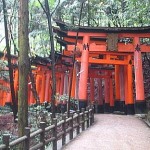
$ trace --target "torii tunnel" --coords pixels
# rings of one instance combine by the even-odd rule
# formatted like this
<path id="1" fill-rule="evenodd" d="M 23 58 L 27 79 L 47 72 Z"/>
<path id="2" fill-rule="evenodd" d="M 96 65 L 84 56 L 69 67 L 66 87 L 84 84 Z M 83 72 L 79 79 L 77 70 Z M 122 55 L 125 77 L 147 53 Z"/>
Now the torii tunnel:
<path id="1" fill-rule="evenodd" d="M 55 20 L 58 27 L 53 27 L 53 31 L 57 34 L 57 41 L 60 45 L 60 53 L 56 52 L 56 63 L 55 67 L 56 73 L 56 92 L 60 95 L 70 95 L 70 97 L 79 101 L 79 109 L 84 108 L 90 104 L 94 104 L 98 113 L 105 112 L 123 111 L 127 114 L 144 113 L 146 108 L 146 104 L 144 90 L 144 86 L 142 64 L 142 53 L 150 53 L 150 46 L 143 41 L 150 39 L 150 27 L 118 28 L 80 27 L 72 26 L 66 23 L 56 20 Z M 36 87 L 37 94 L 40 103 L 51 102 L 52 87 L 51 86 L 52 81 L 51 70 L 51 62 L 50 58 L 42 58 L 37 56 L 31 61 L 32 65 L 37 66 L 32 71 Z M 0 106 L 3 106 L 7 103 L 11 103 L 11 96 L 9 86 L 9 82 L 4 79 L 0 78 Z M 15 55 L 12 59 L 12 63 L 14 68 L 14 88 L 17 96 L 18 91 L 18 72 L 17 63 L 18 59 Z M 29 77 L 28 86 L 28 104 L 36 104 L 36 100 L 31 83 L 31 79 Z M 5 59 L 5 54 L 0 55 L 1 59 Z"/>
<path id="2" fill-rule="evenodd" d="M 150 53 L 150 45 L 143 43 L 144 39 L 150 38 L 150 27 L 139 27 L 117 28 L 109 27 L 111 28 L 101 27 L 76 27 L 60 21 L 55 20 L 58 27 L 54 27 L 54 31 L 57 35 L 57 42 L 61 45 L 62 49 L 62 54 L 69 56 L 75 55 L 75 63 L 73 69 L 73 76 L 71 96 L 79 100 L 79 108 L 86 107 L 90 103 L 95 103 L 95 94 L 98 95 L 97 102 L 97 106 L 98 112 L 108 111 L 112 112 L 115 110 L 125 111 L 127 115 L 128 114 L 140 113 L 144 113 L 146 106 L 144 91 L 143 73 L 142 66 L 142 53 Z M 68 58 L 64 59 L 65 63 L 71 64 L 73 62 Z M 94 82 L 96 80 L 98 85 L 98 89 L 95 93 Z M 77 42 L 76 49 L 74 51 L 76 41 Z"/>

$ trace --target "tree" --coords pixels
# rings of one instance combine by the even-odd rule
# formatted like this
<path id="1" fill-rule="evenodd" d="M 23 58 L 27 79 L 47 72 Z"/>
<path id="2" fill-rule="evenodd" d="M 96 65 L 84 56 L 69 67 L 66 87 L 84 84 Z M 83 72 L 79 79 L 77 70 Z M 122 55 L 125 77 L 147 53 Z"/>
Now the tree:
<path id="1" fill-rule="evenodd" d="M 51 88 L 52 92 L 51 102 L 52 104 L 52 117 L 55 118 L 55 105 L 56 89 L 56 80 L 55 65 L 55 55 L 54 40 L 53 33 L 52 20 L 52 16 L 53 14 L 56 10 L 60 2 L 60 0 L 59 0 L 57 5 L 54 10 L 50 13 L 49 1 L 47 0 L 45 0 L 45 8 L 40 1 L 41 0 L 38 0 L 41 5 L 41 6 L 46 14 L 47 19 L 48 23 L 48 27 L 49 31 L 50 43 L 49 41 L 50 45 L 51 51 L 50 57 L 52 61 L 51 65 L 52 73 L 52 90 Z M 51 1 L 52 4 L 55 1 Z"/>
<path id="2" fill-rule="evenodd" d="M 28 8 L 28 0 L 20 0 L 19 3 L 19 23 L 18 28 L 19 26 L 19 31 L 18 35 L 19 39 L 18 44 L 19 42 L 19 84 L 18 101 L 18 120 L 19 136 L 23 136 L 24 134 L 24 130 L 28 125 L 28 81 L 29 63 L 29 55 L 28 57 L 29 47 L 28 30 L 29 17 Z M 20 148 L 23 149 L 23 148 L 24 147 Z"/>
<path id="3" fill-rule="evenodd" d="M 8 27 L 7 12 L 6 8 L 6 4 L 5 0 L 2 0 L 3 4 L 4 21 L 5 33 L 6 47 L 8 58 L 9 75 L 10 81 L 11 97 L 12 99 L 12 109 L 14 116 L 14 120 L 16 119 L 17 111 L 17 102 L 15 94 L 14 86 L 13 75 L 13 69 L 11 63 L 11 51 L 9 43 L 10 41 L 9 42 Z"/>

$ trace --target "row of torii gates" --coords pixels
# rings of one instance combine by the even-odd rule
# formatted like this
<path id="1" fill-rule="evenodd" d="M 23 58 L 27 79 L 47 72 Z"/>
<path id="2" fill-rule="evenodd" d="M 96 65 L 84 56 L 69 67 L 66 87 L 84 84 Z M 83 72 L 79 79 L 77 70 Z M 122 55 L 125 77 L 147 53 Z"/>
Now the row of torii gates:
<path id="1" fill-rule="evenodd" d="M 95 103 L 95 94 L 99 95 L 98 96 L 96 103 L 99 112 L 112 112 L 115 110 L 123 111 L 127 114 L 134 114 L 136 109 L 136 113 L 144 113 L 146 106 L 144 91 L 144 86 L 142 64 L 142 53 L 146 53 L 150 52 L 150 45 L 143 43 L 144 38 L 150 39 L 150 27 L 134 28 L 118 28 L 80 27 L 77 29 L 61 21 L 55 20 L 58 27 L 52 28 L 57 35 L 57 41 L 61 46 L 61 53 L 56 53 L 56 92 L 60 95 L 71 95 L 71 97 L 78 100 L 80 109 L 86 107 L 90 103 Z M 40 103 L 46 102 L 50 102 L 51 98 L 51 83 L 52 81 L 50 65 L 51 61 L 48 59 L 37 57 L 39 58 L 34 59 L 33 64 L 36 65 L 36 69 L 32 70 L 35 79 L 36 89 L 40 99 Z M 29 104 L 34 104 L 35 102 L 30 81 L 28 81 L 28 100 Z M 4 105 L 6 103 L 11 102 L 10 92 L 3 92 L 5 101 L 0 101 L 0 105 Z M 17 94 L 18 86 L 18 70 L 17 67 L 14 71 L 14 81 L 15 91 Z M 96 94 L 95 91 L 95 78 L 98 84 Z M 13 64 L 15 64 L 17 59 L 15 56 Z M 1 80 L 0 79 L 3 84 L 9 84 Z M 0 90 L 0 95 L 2 95 L 2 90 Z M 76 51 L 74 51 L 75 47 L 76 42 Z M 76 61 L 73 63 L 73 58 Z M 90 88 L 89 94 L 87 92 Z"/>
<path id="2" fill-rule="evenodd" d="M 115 110 L 119 110 L 124 111 L 128 114 L 140 113 L 144 113 L 146 106 L 144 91 L 144 86 L 142 64 L 142 53 L 146 53 L 150 52 L 150 45 L 143 42 L 145 38 L 150 39 L 150 27 L 128 28 L 111 28 L 101 27 L 103 28 L 95 27 L 73 27 L 66 23 L 56 20 L 55 20 L 58 27 L 60 28 L 55 27 L 53 31 L 57 33 L 57 41 L 65 48 L 62 52 L 63 56 L 64 55 L 72 56 L 72 54 L 76 54 L 73 75 L 72 91 L 71 96 L 72 96 L 79 100 L 79 108 L 86 107 L 89 102 L 89 100 L 92 104 L 95 100 L 95 96 L 94 79 L 97 79 L 98 83 L 98 98 L 97 102 L 98 112 L 102 112 L 104 107 L 106 112 L 107 111 L 113 112 Z M 87 91 L 88 89 L 87 85 L 89 81 L 90 87 L 90 100 L 88 99 Z M 71 63 L 68 59 L 63 60 L 67 63 Z M 77 41 L 76 50 L 74 52 L 75 45 Z"/>

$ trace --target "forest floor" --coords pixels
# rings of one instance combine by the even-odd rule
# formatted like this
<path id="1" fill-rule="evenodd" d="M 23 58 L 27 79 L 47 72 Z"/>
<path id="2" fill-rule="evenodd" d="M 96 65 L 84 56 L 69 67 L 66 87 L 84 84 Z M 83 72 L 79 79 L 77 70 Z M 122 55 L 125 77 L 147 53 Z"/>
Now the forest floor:
<path id="1" fill-rule="evenodd" d="M 95 121 L 94 125 L 83 132 L 73 140 L 64 147 L 61 149 L 66 150 L 116 150 L 150 150 L 150 129 L 138 116 L 134 115 L 132 116 L 108 114 L 98 114 L 100 115 L 95 115 Z"/>

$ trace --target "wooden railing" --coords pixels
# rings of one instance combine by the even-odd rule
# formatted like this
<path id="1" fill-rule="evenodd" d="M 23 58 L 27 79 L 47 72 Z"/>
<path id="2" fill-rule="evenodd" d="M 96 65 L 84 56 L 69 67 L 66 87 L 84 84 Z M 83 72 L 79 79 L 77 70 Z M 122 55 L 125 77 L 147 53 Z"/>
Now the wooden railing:
<path id="1" fill-rule="evenodd" d="M 71 113 L 69 118 L 67 118 L 65 114 L 62 116 L 62 120 L 59 122 L 58 123 L 56 118 L 53 119 L 53 124 L 50 126 L 46 127 L 46 123 L 44 122 L 40 122 L 40 129 L 37 130 L 32 133 L 30 133 L 30 128 L 28 127 L 25 128 L 25 135 L 9 143 L 10 135 L 3 135 L 3 144 L 0 145 L 0 150 L 9 150 L 18 145 L 21 143 L 24 143 L 24 150 L 35 150 L 39 149 L 41 150 L 45 150 L 45 146 L 49 144 L 47 143 L 52 143 L 52 148 L 53 150 L 57 150 L 57 141 L 61 139 L 62 141 L 62 146 L 66 144 L 66 138 L 67 134 L 69 136 L 69 140 L 72 140 L 74 136 L 74 134 L 78 135 L 79 133 L 83 131 L 94 123 L 94 112 L 93 107 L 88 107 L 85 112 L 85 109 L 82 109 L 81 113 L 78 111 L 74 113 Z M 37 136 L 39 136 L 39 140 L 33 147 L 33 143 L 31 146 L 31 140 Z M 46 138 L 46 134 L 50 134 L 52 135 L 48 136 L 50 138 Z M 58 130 L 59 128 L 59 132 Z"/>

